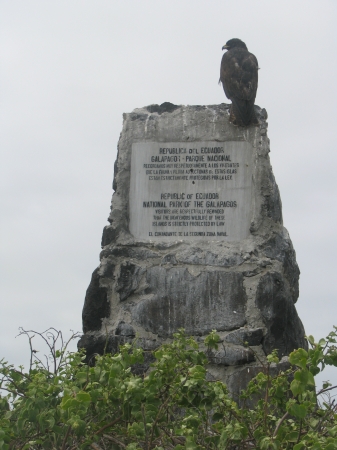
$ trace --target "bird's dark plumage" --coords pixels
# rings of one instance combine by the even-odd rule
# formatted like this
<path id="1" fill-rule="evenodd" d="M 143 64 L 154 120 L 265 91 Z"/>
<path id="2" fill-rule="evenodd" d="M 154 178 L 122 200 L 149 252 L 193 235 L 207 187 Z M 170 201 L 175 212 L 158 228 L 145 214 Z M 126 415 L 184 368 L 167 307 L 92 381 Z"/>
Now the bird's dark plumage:
<path id="1" fill-rule="evenodd" d="M 220 72 L 220 80 L 222 83 L 224 91 L 227 97 L 232 101 L 230 117 L 230 121 L 235 125 L 246 126 L 258 123 L 254 110 L 254 105 L 258 83 L 258 62 L 255 56 L 249 52 L 244 42 L 239 39 L 231 39 L 222 48 L 228 50 L 222 57 Z"/>

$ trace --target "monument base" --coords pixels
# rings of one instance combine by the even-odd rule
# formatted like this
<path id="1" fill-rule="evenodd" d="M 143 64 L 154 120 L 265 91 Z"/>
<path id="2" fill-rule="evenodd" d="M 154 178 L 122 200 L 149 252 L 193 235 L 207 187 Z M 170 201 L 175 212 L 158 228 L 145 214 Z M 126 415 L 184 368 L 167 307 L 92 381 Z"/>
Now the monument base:
<path id="1" fill-rule="evenodd" d="M 260 125 L 241 128 L 229 124 L 229 105 L 195 106 L 179 106 L 167 103 L 142 108 L 125 115 L 115 167 L 114 189 L 109 224 L 103 231 L 100 267 L 94 271 L 86 296 L 83 312 L 83 335 L 78 346 L 86 349 L 88 362 L 95 353 L 116 352 L 120 344 L 135 339 L 146 350 L 153 350 L 170 338 L 181 327 L 201 343 L 210 331 L 216 330 L 221 338 L 220 350 L 210 355 L 210 374 L 225 381 L 233 395 L 237 395 L 252 374 L 262 368 L 255 355 L 261 360 L 276 348 L 281 359 L 298 347 L 307 347 L 303 327 L 296 311 L 299 272 L 292 243 L 282 223 L 281 201 L 270 163 L 265 110 L 255 106 Z M 140 370 L 147 370 L 148 362 Z"/>

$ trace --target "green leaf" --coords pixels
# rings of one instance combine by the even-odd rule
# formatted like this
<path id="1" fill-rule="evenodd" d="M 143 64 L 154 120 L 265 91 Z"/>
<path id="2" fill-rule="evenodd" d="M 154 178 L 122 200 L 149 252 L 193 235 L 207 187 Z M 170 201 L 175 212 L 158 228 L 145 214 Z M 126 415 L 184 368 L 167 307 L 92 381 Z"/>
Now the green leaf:
<path id="1" fill-rule="evenodd" d="M 77 393 L 76 398 L 79 402 L 86 403 L 90 403 L 91 401 L 91 397 L 89 393 L 82 391 L 81 391 Z"/>
<path id="2" fill-rule="evenodd" d="M 278 449 L 280 444 L 278 440 L 274 440 L 274 439 L 268 436 L 263 438 L 259 442 L 261 450 L 269 450 L 273 449 L 276 450 Z"/>
<path id="3" fill-rule="evenodd" d="M 206 375 L 206 371 L 205 367 L 198 365 L 196 365 L 189 370 L 189 374 L 192 378 L 197 379 L 204 379 Z"/>
<path id="4" fill-rule="evenodd" d="M 76 407 L 78 405 L 78 401 L 68 395 L 65 395 L 62 400 L 61 403 L 61 408 L 64 410 L 68 410 L 68 409 Z"/>
<path id="5" fill-rule="evenodd" d="M 310 335 L 306 337 L 308 341 L 311 345 L 314 345 L 315 343 L 314 337 L 311 335 Z"/>
<path id="6" fill-rule="evenodd" d="M 83 435 L 85 431 L 86 427 L 86 424 L 84 420 L 80 420 L 82 419 L 77 415 L 73 415 L 68 421 L 68 423 L 77 436 Z"/>
<path id="7" fill-rule="evenodd" d="M 90 394 L 91 400 L 94 404 L 95 403 L 98 401 L 99 397 L 102 397 L 102 391 L 97 389 L 94 389 L 90 391 Z"/>
<path id="8" fill-rule="evenodd" d="M 76 380 L 80 383 L 82 384 L 87 382 L 87 378 L 88 376 L 87 372 L 81 371 L 83 372 L 78 372 L 76 375 Z"/>
<path id="9" fill-rule="evenodd" d="M 131 443 L 127 445 L 126 450 L 143 450 L 139 447 L 138 447 L 136 443 Z"/>
<path id="10" fill-rule="evenodd" d="M 290 388 L 293 393 L 294 396 L 301 394 L 306 391 L 309 387 L 314 387 L 315 383 L 313 375 L 306 367 L 305 369 L 301 369 L 296 371 L 294 375 L 294 379 L 291 383 Z"/>
<path id="11" fill-rule="evenodd" d="M 308 383 L 309 375 L 310 372 L 305 368 L 304 370 L 297 370 L 294 375 L 295 380 L 296 380 L 305 385 Z"/>
<path id="12" fill-rule="evenodd" d="M 311 366 L 310 367 L 310 371 L 313 375 L 314 376 L 315 376 L 322 371 L 320 369 L 319 367 Z"/>
<path id="13" fill-rule="evenodd" d="M 336 450 L 337 446 L 336 448 L 336 443 L 329 443 L 328 445 L 323 448 L 326 450 Z"/>
<path id="14" fill-rule="evenodd" d="M 284 437 L 284 441 L 289 442 L 297 442 L 298 438 L 298 433 L 297 431 L 293 431 L 289 433 Z"/>
<path id="15" fill-rule="evenodd" d="M 293 404 L 289 409 L 289 413 L 299 419 L 303 419 L 306 417 L 308 409 L 305 405 L 301 404 Z"/>
<path id="16" fill-rule="evenodd" d="M 313 386 L 317 385 L 315 383 L 314 376 L 311 372 L 310 370 L 308 373 L 308 378 L 307 383 L 309 386 Z"/>
<path id="17" fill-rule="evenodd" d="M 128 433 L 133 436 L 142 437 L 146 436 L 145 435 L 144 425 L 145 424 L 141 423 L 140 424 L 135 422 L 128 428 Z"/>
<path id="18" fill-rule="evenodd" d="M 188 427 L 197 429 L 199 427 L 200 423 L 200 418 L 196 416 L 192 416 L 192 415 L 183 419 L 183 423 L 187 425 L 185 426 L 189 426 Z"/>
<path id="19" fill-rule="evenodd" d="M 193 436 L 187 436 L 186 438 L 185 449 L 188 450 L 198 450 L 202 448 L 198 445 L 197 445 Z"/>
<path id="20" fill-rule="evenodd" d="M 291 383 L 290 388 L 292 392 L 295 397 L 301 394 L 305 391 L 305 387 L 306 387 L 304 384 L 297 380 L 293 380 Z"/>
<path id="21" fill-rule="evenodd" d="M 293 450 L 301 450 L 306 448 L 306 447 L 303 443 L 299 443 L 295 445 L 294 444 Z"/>
<path id="22" fill-rule="evenodd" d="M 212 330 L 212 332 L 205 338 L 204 342 L 207 347 L 217 350 L 218 348 L 218 344 L 220 340 L 220 336 L 216 333 L 216 330 Z"/>
<path id="23" fill-rule="evenodd" d="M 279 363 L 279 360 L 277 350 L 274 350 L 271 354 L 267 355 L 267 361 L 270 363 L 277 363 L 275 364 Z"/>
<path id="24" fill-rule="evenodd" d="M 298 350 L 294 350 L 296 351 L 290 353 L 289 358 L 289 362 L 292 364 L 302 368 L 303 369 L 305 369 L 307 364 L 308 354 L 304 349 L 300 348 Z"/>
<path id="25" fill-rule="evenodd" d="M 215 413 L 214 413 L 212 417 L 212 421 L 213 423 L 219 421 L 223 419 L 224 415 L 223 413 L 217 412 Z"/>

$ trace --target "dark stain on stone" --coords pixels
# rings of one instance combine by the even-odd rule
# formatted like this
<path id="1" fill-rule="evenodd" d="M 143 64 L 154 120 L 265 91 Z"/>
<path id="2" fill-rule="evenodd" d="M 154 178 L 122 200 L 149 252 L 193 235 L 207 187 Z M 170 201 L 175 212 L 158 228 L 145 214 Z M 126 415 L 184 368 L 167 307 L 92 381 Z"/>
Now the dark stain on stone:
<path id="1" fill-rule="evenodd" d="M 268 118 L 268 114 L 265 108 L 262 108 L 256 105 L 254 105 L 255 115 L 256 113 L 257 118 L 261 121 L 266 121 Z"/>
<path id="2" fill-rule="evenodd" d="M 282 262 L 284 261 L 285 254 L 289 251 L 290 244 L 281 234 L 273 233 L 272 237 L 265 242 L 261 248 L 263 252 L 268 258 L 272 259 L 276 259 Z"/>
<path id="3" fill-rule="evenodd" d="M 86 334 L 81 337 L 77 345 L 79 350 L 85 348 L 86 354 L 85 363 L 93 366 L 95 363 L 95 356 L 100 355 L 107 353 L 116 354 L 119 350 L 119 346 L 126 343 L 131 343 L 132 339 L 127 337 L 115 336 L 110 334 L 106 336 L 104 335 L 92 335 Z"/>
<path id="4" fill-rule="evenodd" d="M 142 121 L 146 121 L 148 117 L 148 115 L 144 113 L 139 113 L 133 112 L 129 114 L 129 117 L 131 121 L 135 121 L 137 120 Z"/>
<path id="5" fill-rule="evenodd" d="M 134 336 L 112 335 L 91 335 L 87 334 L 82 336 L 77 345 L 79 350 L 84 349 L 86 355 L 84 361 L 87 365 L 95 366 L 96 356 L 106 354 L 108 353 L 115 354 L 120 351 L 120 346 L 127 343 L 131 344 L 134 340 Z M 159 345 L 150 350 L 146 350 L 146 345 L 140 345 L 144 350 L 143 358 L 144 358 L 143 362 L 141 363 L 134 364 L 131 368 L 132 373 L 136 375 L 143 375 L 148 370 L 150 366 L 155 360 L 152 350 Z"/>
<path id="6" fill-rule="evenodd" d="M 117 182 L 118 166 L 118 154 L 114 164 L 114 175 L 112 187 L 115 192 L 117 189 Z"/>
<path id="7" fill-rule="evenodd" d="M 296 255 L 293 247 L 290 240 L 286 239 L 281 235 L 277 233 L 274 233 L 271 238 L 266 241 L 261 248 L 264 255 L 271 259 L 275 259 L 283 263 L 284 272 L 285 276 L 288 281 L 290 288 L 291 295 L 294 303 L 297 301 L 299 294 L 299 279 L 300 271 L 296 261 Z"/>
<path id="8" fill-rule="evenodd" d="M 279 357 L 287 355 L 295 349 L 301 347 L 307 349 L 307 343 L 303 326 L 292 300 L 287 282 L 283 279 L 281 274 L 276 272 L 269 272 L 260 279 L 257 289 L 256 296 L 256 304 L 260 311 L 265 324 L 268 330 L 266 335 L 263 340 L 263 350 L 267 355 L 274 349 L 278 350 Z"/>
<path id="9" fill-rule="evenodd" d="M 102 319 L 108 317 L 110 313 L 110 305 L 107 298 L 107 291 L 105 287 L 100 287 L 99 282 L 100 278 L 98 272 L 98 268 L 96 268 L 92 275 L 91 281 L 87 290 L 86 293 L 84 305 L 82 313 L 83 331 L 85 333 L 89 331 L 101 330 Z"/>
<path id="10" fill-rule="evenodd" d="M 259 267 L 254 268 L 256 269 L 250 270 L 249 270 L 242 272 L 244 277 L 249 277 L 247 278 L 255 276 L 262 271 L 261 270 Z"/>
<path id="11" fill-rule="evenodd" d="M 110 244 L 115 241 L 118 236 L 119 232 L 119 229 L 111 225 L 108 225 L 104 227 L 102 236 L 101 245 L 102 249 L 105 246 Z"/>
<path id="12" fill-rule="evenodd" d="M 135 337 L 135 333 L 134 328 L 129 324 L 124 322 L 124 321 L 120 321 L 115 331 L 115 335 L 126 336 L 131 337 Z"/>
<path id="13" fill-rule="evenodd" d="M 120 300 L 123 301 L 127 299 L 138 287 L 142 276 L 146 270 L 128 261 L 121 265 L 120 270 L 120 274 L 116 286 L 116 290 L 120 296 Z"/>
<path id="14" fill-rule="evenodd" d="M 282 224 L 282 207 L 280 195 L 278 187 L 274 176 L 271 170 L 268 177 L 268 190 L 269 194 L 264 196 L 265 200 L 263 207 L 265 209 L 266 215 L 276 222 Z"/>
<path id="15" fill-rule="evenodd" d="M 102 273 L 102 278 L 114 278 L 114 275 L 115 265 L 109 262 L 106 262 L 108 263 L 104 266 L 103 275 Z"/>
<path id="16" fill-rule="evenodd" d="M 167 254 L 162 258 L 161 263 L 163 265 L 170 264 L 172 265 L 176 265 L 177 263 L 177 262 L 176 258 L 174 254 Z"/>
<path id="17" fill-rule="evenodd" d="M 107 256 L 112 255 L 112 256 L 129 258 L 139 259 L 142 260 L 147 259 L 156 258 L 160 257 L 160 254 L 154 252 L 146 248 L 131 247 L 125 246 L 117 246 L 110 248 L 104 252 L 103 256 Z"/>
<path id="18" fill-rule="evenodd" d="M 151 113 L 157 113 L 160 115 L 163 113 L 167 112 L 170 113 L 177 109 L 179 109 L 181 106 L 173 104 L 169 102 L 165 102 L 160 105 L 156 104 L 153 104 L 146 107 L 147 111 L 148 111 Z"/>

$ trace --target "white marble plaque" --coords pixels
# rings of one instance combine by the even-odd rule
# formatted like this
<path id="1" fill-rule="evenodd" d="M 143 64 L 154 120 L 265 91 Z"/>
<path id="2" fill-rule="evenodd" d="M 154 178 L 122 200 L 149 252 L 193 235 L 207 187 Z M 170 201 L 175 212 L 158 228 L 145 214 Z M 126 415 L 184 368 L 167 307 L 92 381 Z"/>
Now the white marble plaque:
<path id="1" fill-rule="evenodd" d="M 251 217 L 252 185 L 252 147 L 250 143 L 238 141 L 227 142 L 169 143 L 141 142 L 132 144 L 130 195 L 130 219 L 129 228 L 135 239 L 152 241 L 201 240 L 217 240 L 238 241 L 248 237 Z"/>

